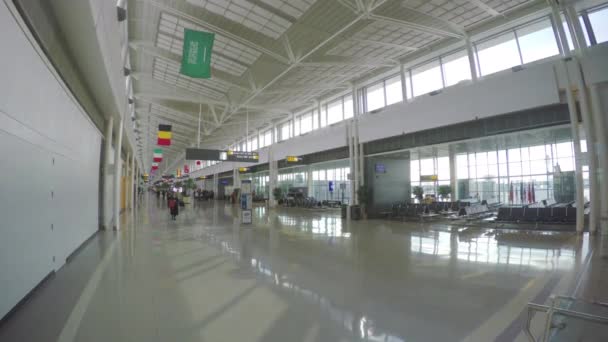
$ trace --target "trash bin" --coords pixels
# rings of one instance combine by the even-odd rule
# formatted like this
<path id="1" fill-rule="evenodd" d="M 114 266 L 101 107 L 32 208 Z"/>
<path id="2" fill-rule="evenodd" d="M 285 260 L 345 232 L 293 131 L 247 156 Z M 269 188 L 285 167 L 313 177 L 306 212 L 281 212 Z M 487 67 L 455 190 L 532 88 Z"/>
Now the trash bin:
<path id="1" fill-rule="evenodd" d="M 360 220 L 361 218 L 361 208 L 359 205 L 355 205 L 351 207 L 351 219 L 354 220 Z"/>

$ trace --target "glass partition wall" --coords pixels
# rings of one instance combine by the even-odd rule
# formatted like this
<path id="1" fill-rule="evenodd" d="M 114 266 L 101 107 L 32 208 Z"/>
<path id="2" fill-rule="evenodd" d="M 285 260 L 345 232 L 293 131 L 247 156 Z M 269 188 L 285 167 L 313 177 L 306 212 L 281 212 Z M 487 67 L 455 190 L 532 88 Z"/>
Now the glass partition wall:
<path id="1" fill-rule="evenodd" d="M 569 126 L 562 126 L 553 128 L 529 131 L 482 139 L 410 150 L 410 170 L 411 188 L 421 186 L 425 195 L 433 196 L 439 200 L 438 188 L 443 185 L 454 186 L 454 191 L 448 199 L 479 201 L 485 200 L 489 203 L 497 203 L 517 205 L 535 203 L 545 200 L 556 201 L 554 189 L 555 177 L 574 178 L 575 160 Z M 587 161 L 582 159 L 585 201 L 589 201 L 588 169 Z M 586 145 L 584 139 L 581 143 L 584 153 Z M 452 183 L 451 174 L 455 175 Z M 412 193 L 411 198 L 416 198 Z"/>

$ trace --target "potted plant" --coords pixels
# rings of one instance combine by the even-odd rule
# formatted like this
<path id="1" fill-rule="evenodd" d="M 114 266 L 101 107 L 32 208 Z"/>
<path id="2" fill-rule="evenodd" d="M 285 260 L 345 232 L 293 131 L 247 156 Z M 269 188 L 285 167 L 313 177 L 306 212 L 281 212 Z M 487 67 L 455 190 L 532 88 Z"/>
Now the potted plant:
<path id="1" fill-rule="evenodd" d="M 275 187 L 272 192 L 273 197 L 276 202 L 277 200 L 277 203 L 283 199 L 283 192 L 282 188 L 278 187 Z"/>
<path id="2" fill-rule="evenodd" d="M 356 220 L 359 216 L 364 219 L 367 219 L 367 209 L 370 199 L 369 189 L 365 186 L 361 185 L 357 191 L 357 194 L 359 202 L 359 208 L 355 209 L 360 211 L 360 215 L 353 215 Z"/>
<path id="3" fill-rule="evenodd" d="M 196 184 L 192 178 L 190 178 L 183 182 L 183 189 L 184 187 L 183 194 L 183 200 L 185 204 L 190 203 L 190 197 L 188 189 L 189 190 L 193 190 L 196 188 Z"/>
<path id="4" fill-rule="evenodd" d="M 438 193 L 442 201 L 444 201 L 449 197 L 450 197 L 452 190 L 450 185 L 442 185 L 438 187 Z"/>
<path id="5" fill-rule="evenodd" d="M 423 199 L 424 192 L 423 188 L 420 186 L 414 186 L 412 190 L 412 194 L 416 197 L 414 198 L 418 199 L 421 203 Z"/>

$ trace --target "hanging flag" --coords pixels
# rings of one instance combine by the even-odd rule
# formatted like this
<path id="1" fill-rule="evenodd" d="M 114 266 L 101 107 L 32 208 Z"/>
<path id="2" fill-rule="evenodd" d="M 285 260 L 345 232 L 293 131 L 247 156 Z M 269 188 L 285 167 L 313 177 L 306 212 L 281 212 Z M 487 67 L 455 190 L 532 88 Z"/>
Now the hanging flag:
<path id="1" fill-rule="evenodd" d="M 197 160 L 196 163 L 197 166 L 200 166 L 201 165 L 201 161 L 199 160 Z"/>
<path id="2" fill-rule="evenodd" d="M 525 200 L 525 190 L 523 182 L 521 182 L 520 185 L 520 203 L 522 203 L 523 204 Z"/>
<path id="3" fill-rule="evenodd" d="M 163 124 L 159 125 L 158 133 L 158 137 L 157 144 L 161 146 L 170 146 L 171 144 L 172 132 L 172 126 L 170 125 L 161 125 Z"/>
<path id="4" fill-rule="evenodd" d="M 533 203 L 532 194 L 532 190 L 530 182 L 529 184 L 528 182 L 527 197 L 529 203 Z"/>
<path id="5" fill-rule="evenodd" d="M 153 164 L 152 162 L 152 170 L 157 170 L 158 168 L 158 163 L 154 162 Z"/>
<path id="6" fill-rule="evenodd" d="M 184 29 L 183 53 L 180 73 L 193 78 L 211 78 L 211 56 L 214 40 L 214 33 L 199 31 L 188 29 Z"/>
<path id="7" fill-rule="evenodd" d="M 184 165 L 184 174 L 188 174 L 190 170 L 189 171 L 189 167 L 188 165 Z"/>
<path id="8" fill-rule="evenodd" d="M 156 162 L 160 163 L 162 161 L 163 157 L 163 150 L 161 149 L 154 149 L 153 157 L 153 161 Z"/>
<path id="9" fill-rule="evenodd" d="M 535 185 L 533 180 L 532 185 L 532 200 L 535 204 L 536 201 L 535 194 Z"/>
<path id="10" fill-rule="evenodd" d="M 512 203 L 514 199 L 514 191 L 513 184 L 514 183 L 510 182 L 509 199 L 509 203 Z"/>

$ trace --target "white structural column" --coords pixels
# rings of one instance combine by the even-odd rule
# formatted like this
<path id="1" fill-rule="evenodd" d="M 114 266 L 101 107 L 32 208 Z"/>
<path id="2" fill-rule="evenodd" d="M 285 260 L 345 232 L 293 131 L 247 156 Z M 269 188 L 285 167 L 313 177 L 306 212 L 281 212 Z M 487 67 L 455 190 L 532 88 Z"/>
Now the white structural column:
<path id="1" fill-rule="evenodd" d="M 236 190 L 236 188 L 240 189 L 241 187 L 241 183 L 239 167 L 234 167 L 233 172 L 233 186 Z"/>
<path id="2" fill-rule="evenodd" d="M 575 162 L 576 204 L 578 208 L 582 208 L 584 203 L 582 165 L 582 156 L 580 142 L 578 114 L 576 101 L 572 92 L 572 85 L 568 70 L 568 66 L 564 59 L 560 64 L 560 68 L 566 80 L 565 91 L 567 96 L 574 149 Z M 559 38 L 559 48 L 564 58 L 570 56 L 570 50 L 565 30 L 564 30 L 558 4 L 555 0 L 549 0 L 551 7 L 551 13 L 555 29 Z M 577 210 L 576 225 L 576 231 L 581 234 L 584 229 L 584 210 Z"/>
<path id="3" fill-rule="evenodd" d="M 356 118 L 352 125 L 352 133 L 353 154 L 354 164 L 354 190 L 353 196 L 355 205 L 359 204 L 358 200 L 359 178 L 359 148 L 357 143 L 356 132 L 356 127 L 357 123 Z"/>
<path id="4" fill-rule="evenodd" d="M 566 79 L 565 92 L 566 92 L 570 118 L 575 158 L 576 203 L 577 209 L 576 226 L 576 230 L 578 233 L 582 233 L 584 229 L 584 211 L 581 209 L 584 202 L 583 191 L 583 185 L 582 164 L 578 117 L 575 99 L 572 90 L 571 83 L 566 63 L 563 59 L 560 65 Z"/>
<path id="5" fill-rule="evenodd" d="M 558 5 L 555 0 L 549 0 L 551 7 L 551 13 L 554 25 L 554 27 L 557 31 L 559 39 L 559 47 L 562 54 L 566 57 L 570 55 L 570 50 L 568 40 L 562 24 L 562 20 L 559 11 Z"/>
<path id="6" fill-rule="evenodd" d="M 577 15 L 576 11 L 572 5 L 569 5 L 564 8 L 564 13 L 566 17 L 570 33 L 573 38 L 572 40 L 575 50 L 581 54 L 586 50 L 586 41 L 584 35 L 583 30 Z"/>
<path id="7" fill-rule="evenodd" d="M 106 122 L 105 133 L 104 158 L 103 168 L 104 172 L 104 179 L 102 209 L 102 225 L 103 229 L 107 229 L 110 224 L 110 220 L 112 211 L 112 199 L 111 195 L 112 191 L 110 179 L 112 162 L 111 157 L 113 126 L 113 118 L 111 115 Z"/>
<path id="8" fill-rule="evenodd" d="M 349 152 L 349 182 L 350 194 L 349 207 L 347 211 L 347 219 L 350 220 L 351 218 L 351 212 L 350 208 L 354 203 L 354 194 L 355 190 L 354 183 L 354 162 L 353 147 L 352 132 L 353 122 L 351 119 L 345 127 L 346 129 L 346 136 Z"/>
<path id="9" fill-rule="evenodd" d="M 473 45 L 471 41 L 469 36 L 467 35 L 465 38 L 465 44 L 467 51 L 471 76 L 471 81 L 476 82 L 478 78 L 474 52 Z"/>
<path id="10" fill-rule="evenodd" d="M 308 196 L 311 197 L 313 192 L 313 168 L 312 166 L 308 166 L 307 173 L 307 186 Z"/>
<path id="11" fill-rule="evenodd" d="M 405 70 L 405 68 L 403 64 L 400 64 L 400 76 L 402 88 L 402 96 L 403 102 L 406 102 L 407 100 L 407 93 L 406 74 L 407 70 Z M 354 97 L 352 101 L 356 101 Z"/>
<path id="12" fill-rule="evenodd" d="M 131 159 L 132 157 L 130 152 L 127 152 L 126 163 L 124 168 L 125 174 L 125 210 L 129 209 L 130 183 L 131 185 L 130 175 L 132 171 L 131 168 Z"/>
<path id="13" fill-rule="evenodd" d="M 450 183 L 451 193 L 451 201 L 455 201 L 456 197 L 456 185 L 457 181 L 456 164 L 456 155 L 454 151 L 454 149 L 451 144 L 448 148 L 449 158 Z"/>
<path id="14" fill-rule="evenodd" d="M 218 198 L 219 184 L 218 174 L 217 172 L 213 174 L 213 183 L 212 190 L 214 194 L 214 200 Z"/>
<path id="15" fill-rule="evenodd" d="M 321 115 L 321 108 L 322 110 L 321 102 L 320 100 L 316 100 L 317 109 L 318 113 L 317 120 L 318 118 L 318 128 L 321 128 L 321 122 L 322 124 Z"/>
<path id="16" fill-rule="evenodd" d="M 136 158 L 134 152 L 131 161 L 131 172 L 130 176 L 131 184 L 129 192 L 130 196 L 128 199 L 128 203 L 129 208 L 135 208 L 135 203 L 134 203 L 136 195 L 137 189 L 136 167 L 136 162 L 135 164 Z"/>
<path id="17" fill-rule="evenodd" d="M 574 79 L 579 91 L 579 105 L 587 142 L 587 152 L 589 164 L 589 175 L 590 195 L 591 209 L 589 217 L 589 231 L 593 233 L 597 231 L 599 220 L 600 204 L 598 177 L 598 162 L 596 148 L 596 137 L 594 129 L 594 124 L 590 111 L 587 88 L 584 82 L 580 65 L 576 57 L 574 57 L 572 62 L 575 66 L 574 75 Z"/>
<path id="18" fill-rule="evenodd" d="M 274 197 L 273 190 L 277 187 L 278 171 L 277 173 L 278 163 L 274 159 L 274 152 L 273 150 L 275 146 L 271 145 L 268 151 L 269 176 L 269 180 L 268 184 L 269 188 L 269 206 L 274 208 L 277 204 L 277 200 Z"/>
<path id="19" fill-rule="evenodd" d="M 114 205 L 113 217 L 114 229 L 119 231 L 120 227 L 120 207 L 121 185 L 122 168 L 121 157 L 122 140 L 123 130 L 123 120 L 121 117 L 118 127 L 118 129 L 115 136 L 116 136 L 114 159 L 114 200 L 113 207 Z"/>
<path id="20" fill-rule="evenodd" d="M 608 128 L 606 117 L 606 112 L 601 101 L 599 87 L 596 83 L 590 86 L 590 97 L 595 129 L 597 140 L 597 149 L 599 164 L 599 179 L 600 187 L 599 191 L 601 195 L 601 207 L 600 211 L 599 222 L 601 233 L 604 237 L 608 237 L 608 137 L 605 135 Z M 602 246 L 602 256 L 608 256 L 608 246 Z"/>

